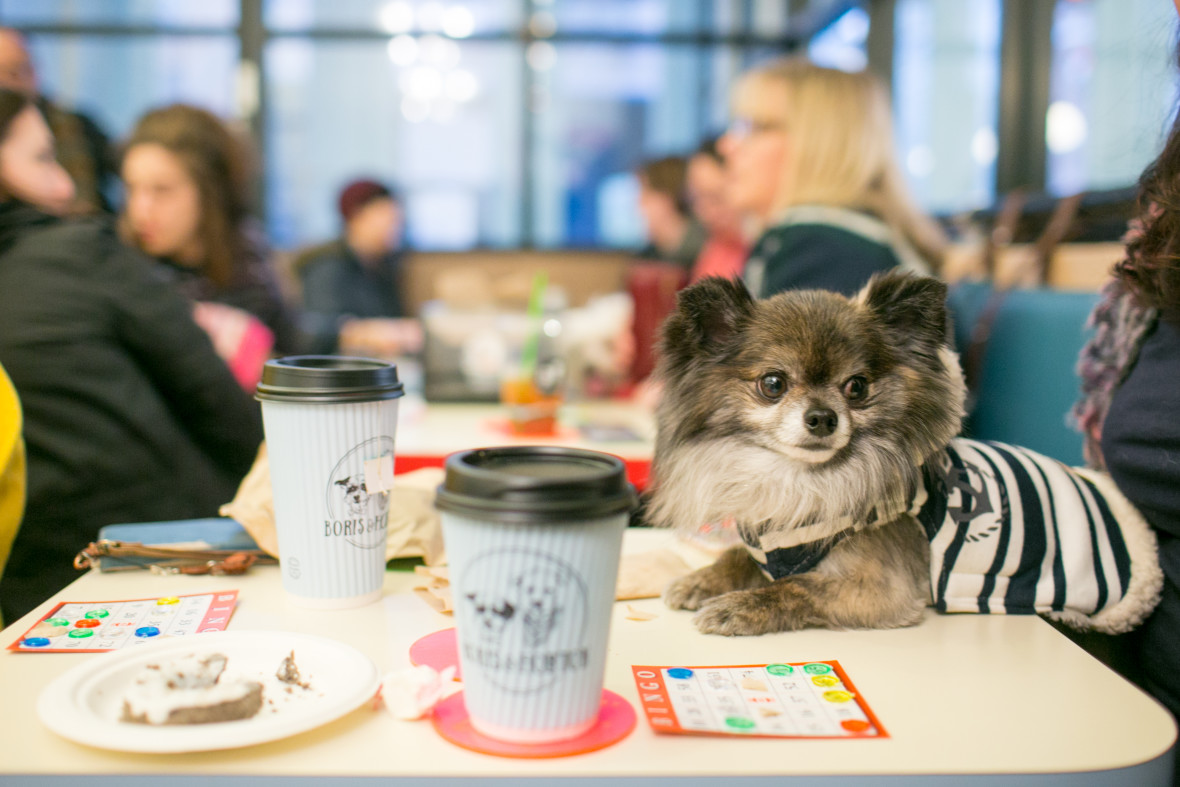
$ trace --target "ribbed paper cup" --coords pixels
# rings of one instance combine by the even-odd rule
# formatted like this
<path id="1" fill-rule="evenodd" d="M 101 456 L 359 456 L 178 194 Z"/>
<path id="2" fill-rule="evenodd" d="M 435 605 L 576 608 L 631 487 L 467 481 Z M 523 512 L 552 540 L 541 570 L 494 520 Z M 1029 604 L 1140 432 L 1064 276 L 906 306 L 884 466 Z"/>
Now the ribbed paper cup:
<path id="1" fill-rule="evenodd" d="M 292 602 L 314 608 L 344 608 L 371 603 L 382 596 L 388 514 L 388 493 L 370 490 L 366 480 L 366 461 L 376 471 L 383 463 L 388 474 L 392 474 L 398 402 L 404 391 L 394 365 L 376 360 L 331 356 L 294 356 L 267 362 L 256 395 L 261 402 L 268 453 L 283 586 Z"/>
<path id="2" fill-rule="evenodd" d="M 447 458 L 446 476 L 437 498 L 447 552 L 466 708 L 474 729 L 490 737 L 520 743 L 541 743 L 577 737 L 592 727 L 600 710 L 608 638 L 623 532 L 636 498 L 619 459 L 595 452 L 553 447 L 510 447 L 464 452 Z"/>

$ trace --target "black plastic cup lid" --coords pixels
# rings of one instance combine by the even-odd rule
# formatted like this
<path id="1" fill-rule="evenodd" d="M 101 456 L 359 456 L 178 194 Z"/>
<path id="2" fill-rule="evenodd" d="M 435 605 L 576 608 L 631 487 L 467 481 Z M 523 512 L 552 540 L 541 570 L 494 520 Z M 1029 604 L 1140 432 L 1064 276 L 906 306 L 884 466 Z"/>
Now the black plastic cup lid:
<path id="1" fill-rule="evenodd" d="M 558 524 L 604 517 L 633 510 L 637 502 L 635 489 L 627 480 L 623 462 L 614 456 L 587 450 L 554 446 L 515 446 L 472 450 L 451 455 L 446 461 L 444 482 L 438 489 L 435 505 L 440 511 L 497 522 Z"/>
<path id="2" fill-rule="evenodd" d="M 404 393 L 404 386 L 398 379 L 396 365 L 381 360 L 342 356 L 319 356 L 307 355 L 285 357 L 267 361 L 263 367 L 262 378 L 256 390 L 256 399 L 264 401 L 339 403 L 376 401 L 401 397 Z"/>

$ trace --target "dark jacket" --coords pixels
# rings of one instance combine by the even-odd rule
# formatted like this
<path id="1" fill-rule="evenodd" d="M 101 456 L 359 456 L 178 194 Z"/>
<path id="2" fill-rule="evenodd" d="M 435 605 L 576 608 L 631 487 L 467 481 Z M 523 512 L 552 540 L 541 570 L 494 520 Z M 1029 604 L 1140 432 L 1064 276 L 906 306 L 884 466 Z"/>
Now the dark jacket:
<path id="1" fill-rule="evenodd" d="M 369 264 L 364 264 L 342 239 L 303 252 L 295 264 L 302 284 L 304 313 L 302 327 L 311 340 L 313 352 L 328 353 L 337 351 L 339 328 L 343 320 L 350 318 L 397 318 L 406 316 L 401 296 L 402 253 L 397 250 Z"/>
<path id="2" fill-rule="evenodd" d="M 162 279 L 153 263 L 118 242 L 110 222 L 101 218 L 64 222 L 16 202 L 0 203 L 0 364 L 7 370 L 22 401 L 28 460 L 28 496 L 25 516 L 0 586 L 0 606 L 10 622 L 76 577 L 71 558 L 106 524 L 212 516 L 230 499 L 253 460 L 263 435 L 258 405 L 239 386 L 191 315 L 192 306 Z"/>
<path id="3" fill-rule="evenodd" d="M 1176 419 L 1180 408 L 1180 325 L 1157 316 L 1154 326 L 1149 327 L 1130 369 L 1124 369 L 1125 379 L 1114 391 L 1101 430 L 1101 449 L 1106 466 L 1117 485 L 1155 527 L 1159 541 L 1160 562 L 1166 577 L 1163 598 L 1150 619 L 1121 644 L 1130 667 L 1127 677 L 1146 689 L 1175 715 L 1180 718 L 1180 420 Z"/>
<path id="4" fill-rule="evenodd" d="M 780 221 L 763 233 L 751 251 L 743 273 L 747 285 L 756 297 L 767 297 L 786 290 L 803 289 L 821 289 L 852 295 L 861 289 L 873 274 L 901 266 L 928 274 L 929 269 L 914 252 L 896 239 L 885 224 L 866 214 L 842 208 L 806 205 L 793 208 L 786 212 Z"/>

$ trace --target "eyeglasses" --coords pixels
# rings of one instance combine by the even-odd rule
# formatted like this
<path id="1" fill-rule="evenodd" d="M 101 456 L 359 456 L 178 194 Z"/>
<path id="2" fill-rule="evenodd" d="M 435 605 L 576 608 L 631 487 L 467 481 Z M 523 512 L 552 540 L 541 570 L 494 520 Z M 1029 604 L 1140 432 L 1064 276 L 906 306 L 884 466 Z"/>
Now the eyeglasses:
<path id="1" fill-rule="evenodd" d="M 726 133 L 737 139 L 744 139 L 756 134 L 783 130 L 783 124 L 777 121 L 757 120 L 746 117 L 738 117 L 731 121 Z"/>

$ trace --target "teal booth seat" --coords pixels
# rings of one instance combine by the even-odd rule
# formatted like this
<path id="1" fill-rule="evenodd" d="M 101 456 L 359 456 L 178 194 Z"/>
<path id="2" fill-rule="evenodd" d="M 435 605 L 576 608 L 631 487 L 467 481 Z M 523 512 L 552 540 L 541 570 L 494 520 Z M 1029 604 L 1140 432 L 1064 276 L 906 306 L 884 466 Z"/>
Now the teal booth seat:
<path id="1" fill-rule="evenodd" d="M 1075 368 L 1080 351 L 1092 332 L 1085 324 L 1099 297 L 1096 293 L 1065 292 L 1043 288 L 1010 290 L 996 297 L 990 284 L 963 283 L 952 286 L 948 299 L 960 361 L 968 365 L 968 354 L 975 359 L 973 387 L 974 401 L 964 425 L 963 435 L 977 439 L 996 440 L 1026 447 L 1072 465 L 1082 465 L 1082 436 L 1067 423 L 1067 416 L 1080 391 L 1080 381 Z M 968 352 L 981 319 L 987 319 L 988 310 L 994 310 L 986 341 Z"/>

